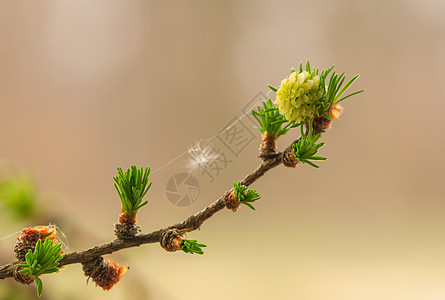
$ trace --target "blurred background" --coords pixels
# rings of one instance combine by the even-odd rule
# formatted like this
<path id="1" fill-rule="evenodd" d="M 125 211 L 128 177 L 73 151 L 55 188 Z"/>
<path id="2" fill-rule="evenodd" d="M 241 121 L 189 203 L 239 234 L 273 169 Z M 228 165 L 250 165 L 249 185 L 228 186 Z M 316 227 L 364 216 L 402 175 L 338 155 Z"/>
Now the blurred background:
<path id="1" fill-rule="evenodd" d="M 310 60 L 312 65 L 325 69 L 335 63 L 337 72 L 345 70 L 348 78 L 362 74 L 350 91 L 366 88 L 366 92 L 344 101 L 344 114 L 322 138 L 328 144 L 320 150 L 329 159 L 318 170 L 304 164 L 292 170 L 279 166 L 252 186 L 263 195 L 254 212 L 244 207 L 235 213 L 222 211 L 187 236 L 208 245 L 203 256 L 166 252 L 157 244 L 128 249 L 112 255 L 114 261 L 132 267 L 113 290 L 105 292 L 86 281 L 79 264 L 69 266 L 56 275 L 44 275 L 43 299 L 228 299 L 445 299 L 445 200 L 443 186 L 445 170 L 442 114 L 445 110 L 442 93 L 445 74 L 445 2 L 440 0 L 412 1 L 356 1 L 352 0 L 278 1 L 158 1 L 79 0 L 29 1 L 0 1 L 0 261 L 0 265 L 12 261 L 15 238 L 23 227 L 54 223 L 67 235 L 69 246 L 64 252 L 81 250 L 113 239 L 113 223 L 117 221 L 121 204 L 112 184 L 117 166 L 151 165 L 153 186 L 148 194 L 149 204 L 138 213 L 138 223 L 145 233 L 180 221 L 212 202 L 257 165 L 258 136 L 237 155 L 225 150 L 230 162 L 213 180 L 193 172 L 200 185 L 199 195 L 189 206 L 172 205 L 165 193 L 167 180 L 179 172 L 188 172 L 185 151 L 199 141 L 216 136 L 232 120 L 242 116 L 247 104 L 267 93 L 266 84 L 276 85 L 301 61 Z M 0 299 L 35 299 L 35 286 L 20 286 L 10 279 L 0 281 Z M 282 150 L 299 134 L 292 131 L 277 143 Z M 252 128 L 246 116 L 240 121 Z"/>

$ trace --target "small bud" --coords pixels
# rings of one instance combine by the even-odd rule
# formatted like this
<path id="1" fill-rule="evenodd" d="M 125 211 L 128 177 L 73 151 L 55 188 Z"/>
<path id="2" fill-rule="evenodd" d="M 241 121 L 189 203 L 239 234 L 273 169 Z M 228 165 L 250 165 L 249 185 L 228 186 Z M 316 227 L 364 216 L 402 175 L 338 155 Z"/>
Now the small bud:
<path id="1" fill-rule="evenodd" d="M 343 107 L 338 103 L 336 103 L 332 105 L 329 110 L 328 113 L 333 119 L 338 119 L 342 113 L 343 111 Z"/>
<path id="2" fill-rule="evenodd" d="M 85 276 L 91 278 L 96 285 L 100 287 L 104 290 L 110 290 L 114 285 L 118 283 L 120 279 L 124 276 L 128 269 L 128 267 L 119 266 L 118 264 L 109 259 L 105 259 L 102 257 L 98 257 L 86 263 L 84 263 L 82 268 L 84 272 Z"/>
<path id="3" fill-rule="evenodd" d="M 225 203 L 227 208 L 232 210 L 234 213 L 240 207 L 241 203 L 238 199 L 234 193 L 230 193 L 226 198 L 225 196 Z"/>
<path id="4" fill-rule="evenodd" d="M 140 226 L 133 224 L 123 224 L 119 222 L 114 224 L 115 226 L 114 232 L 117 237 L 122 240 L 130 240 L 132 239 L 141 231 Z"/>
<path id="5" fill-rule="evenodd" d="M 332 120 L 330 120 L 322 116 L 318 116 L 314 118 L 313 125 L 314 134 L 322 133 L 331 128 Z M 334 120 L 339 118 L 343 110 L 343 109 L 339 103 L 334 103 L 336 104 L 331 105 L 327 112 L 326 113 Z"/>
<path id="6" fill-rule="evenodd" d="M 283 153 L 282 158 L 282 162 L 284 166 L 291 168 L 295 168 L 298 163 L 298 162 L 293 152 L 292 147 L 288 147 Z"/>
<path id="7" fill-rule="evenodd" d="M 34 278 L 33 277 L 26 274 L 23 274 L 19 273 L 20 269 L 23 269 L 19 267 L 16 267 L 13 272 L 13 276 L 16 281 L 22 284 L 24 284 L 28 285 L 34 282 Z"/>
<path id="8" fill-rule="evenodd" d="M 16 258 L 20 261 L 25 261 L 25 257 L 26 253 L 30 250 L 34 250 L 36 244 L 39 239 L 43 241 L 47 238 L 53 241 L 57 237 L 57 233 L 56 228 L 53 224 L 48 226 L 39 226 L 24 228 L 17 239 L 18 240 L 15 246 L 14 245 L 14 250 Z"/>
<path id="9" fill-rule="evenodd" d="M 137 221 L 136 219 L 137 211 L 126 212 L 121 207 L 121 213 L 119 216 L 119 222 L 114 224 L 115 226 L 115 231 L 114 229 L 115 234 L 119 239 L 124 240 L 129 240 L 135 237 L 141 230 L 140 231 L 140 226 L 136 225 L 135 225 Z"/>
<path id="10" fill-rule="evenodd" d="M 178 229 L 168 229 L 163 235 L 160 243 L 162 248 L 169 252 L 174 252 L 180 250 L 181 250 L 181 246 L 183 242 L 183 238 L 181 234 Z"/>

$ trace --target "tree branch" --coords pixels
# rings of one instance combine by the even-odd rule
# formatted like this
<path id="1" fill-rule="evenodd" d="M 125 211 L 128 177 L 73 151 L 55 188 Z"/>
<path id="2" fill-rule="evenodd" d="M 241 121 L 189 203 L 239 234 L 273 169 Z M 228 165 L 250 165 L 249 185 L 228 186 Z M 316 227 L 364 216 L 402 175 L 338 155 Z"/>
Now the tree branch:
<path id="1" fill-rule="evenodd" d="M 145 244 L 160 242 L 163 233 L 170 229 L 176 228 L 182 232 L 189 232 L 200 228 L 203 222 L 210 218 L 217 212 L 225 208 L 225 199 L 233 190 L 233 188 L 227 191 L 214 202 L 199 212 L 193 215 L 181 222 L 159 230 L 150 233 L 137 235 L 130 240 L 123 240 L 117 239 L 88 249 L 80 252 L 72 252 L 65 255 L 59 263 L 59 267 L 66 265 L 77 263 L 85 263 L 99 256 L 109 254 L 127 248 L 135 247 Z M 282 154 L 278 153 L 273 157 L 265 160 L 253 171 L 247 175 L 241 180 L 241 184 L 248 186 L 252 184 L 261 177 L 269 170 L 281 164 Z M 13 272 L 18 262 L 13 262 L 0 267 L 0 279 L 4 279 L 13 276 Z"/>
<path id="2" fill-rule="evenodd" d="M 209 205 L 199 212 L 189 217 L 185 220 L 181 222 L 159 230 L 150 233 L 138 235 L 129 240 L 125 240 L 117 239 L 88 249 L 80 252 L 75 251 L 64 255 L 63 259 L 59 261 L 59 267 L 76 263 L 85 263 L 99 256 L 109 254 L 127 248 L 136 247 L 145 244 L 161 242 L 163 233 L 170 229 L 177 229 L 182 232 L 189 232 L 200 228 L 204 221 L 208 220 L 217 212 L 225 208 L 225 200 L 233 189 L 228 190 L 214 202 Z M 241 181 L 241 185 L 249 186 L 256 181 L 271 169 L 281 164 L 283 160 L 283 156 L 292 155 L 292 144 L 297 144 L 298 138 L 282 152 L 277 153 L 272 157 L 266 159 L 253 171 L 244 177 Z M 6 265 L 0 266 L 0 279 L 13 277 L 13 272 L 18 262 L 12 262 Z M 325 130 L 321 127 L 314 130 L 314 134 L 322 133 Z"/>
<path id="3" fill-rule="evenodd" d="M 326 143 L 316 143 L 322 132 L 330 128 L 332 120 L 337 119 L 343 110 L 338 102 L 363 91 L 356 92 L 340 98 L 349 86 L 357 79 L 359 75 L 353 77 L 340 89 L 345 78 L 344 72 L 339 75 L 333 72 L 327 85 L 324 82 L 333 67 L 322 71 L 319 76 L 319 69 L 311 68 L 308 60 L 304 72 L 301 62 L 299 72 L 292 70 L 290 76 L 283 80 L 279 90 L 271 87 L 278 94 L 275 102 L 279 107 L 274 106 L 271 99 L 263 103 L 264 108 L 258 107 L 257 111 L 252 110 L 252 114 L 258 122 L 262 140 L 259 157 L 263 160 L 261 164 L 239 182 L 234 182 L 234 188 L 228 190 L 214 202 L 180 223 L 145 234 L 138 234 L 138 228 L 135 224 L 137 211 L 149 201 L 140 202 L 152 184 L 148 184 L 149 167 L 139 169 L 132 165 L 124 174 L 122 169 L 118 166 L 118 175 L 114 177 L 116 187 L 122 202 L 122 210 L 115 228 L 116 239 L 80 252 L 75 251 L 67 254 L 61 259 L 60 246 L 47 243 L 51 248 L 46 247 L 44 253 L 40 252 L 42 239 L 38 231 L 37 246 L 32 243 L 34 237 L 29 234 L 27 239 L 20 237 L 15 249 L 16 257 L 23 262 L 22 253 L 26 253 L 26 264 L 20 264 L 21 270 L 17 269 L 18 261 L 0 267 L 0 279 L 11 277 L 24 284 L 28 284 L 34 280 L 40 297 L 42 289 L 42 282 L 37 276 L 47 273 L 52 273 L 58 270 L 56 266 L 59 261 L 58 267 L 76 263 L 83 264 L 84 273 L 105 290 L 110 289 L 128 269 L 106 260 L 102 256 L 124 249 L 157 242 L 167 251 L 181 250 L 187 253 L 203 253 L 201 247 L 207 247 L 194 240 L 184 240 L 181 234 L 199 229 L 202 224 L 216 213 L 226 207 L 235 211 L 241 203 L 255 209 L 250 203 L 261 198 L 254 190 L 248 190 L 247 187 L 254 183 L 268 171 L 281 164 L 293 168 L 299 163 L 306 163 L 314 167 L 319 167 L 311 161 L 325 160 L 327 158 L 313 155 Z M 276 153 L 276 139 L 292 128 L 301 126 L 301 137 L 290 145 L 282 152 Z M 41 255 L 41 263 L 47 262 L 46 270 L 33 255 Z M 298 96 L 288 97 L 297 93 L 298 88 Z M 305 93 L 300 96 L 300 89 Z M 58 251 L 56 256 L 52 250 Z M 33 248 L 35 253 L 29 253 Z"/>

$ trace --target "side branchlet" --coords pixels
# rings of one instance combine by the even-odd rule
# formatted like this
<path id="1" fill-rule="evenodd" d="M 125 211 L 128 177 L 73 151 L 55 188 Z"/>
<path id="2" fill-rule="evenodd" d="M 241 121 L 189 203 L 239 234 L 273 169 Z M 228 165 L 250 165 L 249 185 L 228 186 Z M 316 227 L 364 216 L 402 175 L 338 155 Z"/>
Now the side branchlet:
<path id="1" fill-rule="evenodd" d="M 278 137 L 288 132 L 291 128 L 299 126 L 301 124 L 296 124 L 292 122 L 287 121 L 284 115 L 280 114 L 277 107 L 273 105 L 272 99 L 268 99 L 267 103 L 263 101 L 263 107 L 258 106 L 256 110 L 252 109 L 252 114 L 255 118 L 259 124 L 256 128 L 260 130 L 263 135 L 267 133 L 268 134 L 277 138 Z"/>
<path id="2" fill-rule="evenodd" d="M 305 136 L 303 132 L 303 128 L 301 128 L 301 138 L 297 142 L 297 143 L 292 145 L 293 153 L 295 157 L 298 162 L 306 163 L 316 168 L 320 167 L 311 161 L 322 161 L 328 158 L 320 156 L 315 156 L 319 148 L 326 144 L 323 142 L 316 144 L 321 135 L 322 134 L 312 135 L 312 125 L 309 123 L 307 135 Z"/>
<path id="3" fill-rule="evenodd" d="M 254 206 L 250 203 L 254 203 L 262 197 L 254 190 L 250 189 L 246 186 L 243 185 L 239 182 L 233 182 L 233 192 L 229 194 L 226 198 L 226 207 L 234 211 L 238 209 L 241 204 L 243 204 L 247 206 L 253 210 L 256 210 Z"/>
<path id="4" fill-rule="evenodd" d="M 337 119 L 337 117 L 331 113 L 332 107 L 338 105 L 342 101 L 354 95 L 364 92 L 365 90 L 358 91 L 345 95 L 344 94 L 351 85 L 358 79 L 360 75 L 356 75 L 353 77 L 342 87 L 346 77 L 344 72 L 338 74 L 334 70 L 330 77 L 329 82 L 325 87 L 325 94 L 322 100 L 322 105 L 320 106 L 319 115 L 324 117 L 329 120 Z M 333 70 L 334 66 L 333 66 L 326 70 L 323 70 L 322 75 L 323 79 L 327 78 L 328 74 Z"/>
<path id="5" fill-rule="evenodd" d="M 25 257 L 26 263 L 22 264 L 18 264 L 18 267 L 23 269 L 18 271 L 18 273 L 33 277 L 38 290 L 37 292 L 39 297 L 41 296 L 43 288 L 43 284 L 39 276 L 45 274 L 53 273 L 58 271 L 58 265 L 63 256 L 61 253 L 61 243 L 54 245 L 52 240 L 46 238 L 43 244 L 42 244 L 41 240 L 38 240 L 34 250 L 35 251 L 29 250 Z"/>
<path id="6" fill-rule="evenodd" d="M 260 147 L 260 157 L 264 159 L 273 156 L 276 152 L 276 141 L 278 137 L 282 135 L 287 133 L 290 129 L 301 125 L 294 122 L 290 122 L 279 112 L 278 108 L 274 106 L 272 100 L 268 98 L 268 102 L 263 102 L 263 107 L 258 106 L 256 110 L 252 109 L 252 114 L 257 121 L 259 126 L 255 127 L 260 130 L 262 139 L 262 143 Z"/>
<path id="7" fill-rule="evenodd" d="M 148 201 L 142 202 L 144 196 L 145 196 L 152 184 L 149 180 L 150 168 L 148 167 L 138 169 L 134 164 L 124 172 L 121 167 L 117 167 L 118 175 L 114 176 L 115 186 L 121 200 L 121 213 L 119 216 L 119 223 L 115 224 L 115 232 L 119 239 L 130 239 L 138 233 L 139 227 L 135 225 L 137 221 L 136 218 L 137 212 L 148 203 Z"/>
<path id="8" fill-rule="evenodd" d="M 186 253 L 195 254 L 195 253 L 201 255 L 204 253 L 202 249 L 203 247 L 207 247 L 207 245 L 198 243 L 197 240 L 192 240 L 184 239 L 181 232 L 178 229 L 174 228 L 168 230 L 163 233 L 160 243 L 162 248 L 168 252 L 174 252 L 180 250 Z"/>

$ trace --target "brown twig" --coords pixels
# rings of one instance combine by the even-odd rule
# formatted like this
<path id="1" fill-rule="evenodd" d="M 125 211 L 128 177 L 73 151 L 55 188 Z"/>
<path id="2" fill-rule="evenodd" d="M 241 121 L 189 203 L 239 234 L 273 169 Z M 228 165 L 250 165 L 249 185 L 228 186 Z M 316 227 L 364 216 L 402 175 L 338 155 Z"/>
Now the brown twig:
<path id="1" fill-rule="evenodd" d="M 201 211 L 193 215 L 181 222 L 153 232 L 145 234 L 140 234 L 129 240 L 125 240 L 117 239 L 88 249 L 80 252 L 72 252 L 64 255 L 63 259 L 59 261 L 59 266 L 62 266 L 77 263 L 85 263 L 97 257 L 115 252 L 124 249 L 151 243 L 156 243 L 161 241 L 163 233 L 170 229 L 176 228 L 181 232 L 187 232 L 199 229 L 203 222 L 210 218 L 217 212 L 225 208 L 225 199 L 233 190 L 233 188 L 226 192 L 215 201 Z M 283 154 L 292 151 L 291 145 L 298 141 L 294 141 L 283 153 L 279 153 L 275 156 L 264 160 L 256 169 L 244 177 L 241 181 L 241 185 L 249 186 L 265 174 L 266 172 L 282 163 Z M 12 262 L 6 265 L 0 266 L 0 279 L 13 277 L 13 272 L 18 262 Z M 324 130 L 320 130 L 320 132 L 315 132 L 316 135 Z"/>

